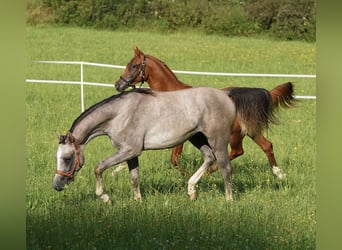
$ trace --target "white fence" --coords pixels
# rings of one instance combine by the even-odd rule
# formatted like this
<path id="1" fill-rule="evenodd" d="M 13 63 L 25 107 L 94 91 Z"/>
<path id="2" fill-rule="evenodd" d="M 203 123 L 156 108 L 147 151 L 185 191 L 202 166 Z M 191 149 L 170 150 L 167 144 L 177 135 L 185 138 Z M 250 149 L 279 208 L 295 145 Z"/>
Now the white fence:
<path id="1" fill-rule="evenodd" d="M 36 61 L 37 63 L 56 64 L 69 64 L 80 65 L 80 81 L 73 81 L 51 80 L 25 79 L 27 83 L 37 83 L 60 84 L 67 84 L 80 85 L 81 87 L 80 94 L 81 92 L 81 105 L 82 113 L 84 110 L 84 85 L 98 86 L 105 87 L 114 87 L 114 84 L 109 84 L 92 82 L 88 82 L 84 81 L 84 65 L 99 67 L 116 68 L 124 70 L 125 66 L 105 64 L 93 63 L 89 62 L 71 61 Z M 185 74 L 199 75 L 214 76 L 228 76 L 237 77 L 235 76 L 244 77 L 275 77 L 298 78 L 316 78 L 316 75 L 292 74 L 265 74 L 243 73 L 234 73 L 212 72 L 203 72 L 191 71 L 173 70 L 174 73 Z M 301 99 L 316 99 L 316 96 L 295 96 L 296 98 Z"/>

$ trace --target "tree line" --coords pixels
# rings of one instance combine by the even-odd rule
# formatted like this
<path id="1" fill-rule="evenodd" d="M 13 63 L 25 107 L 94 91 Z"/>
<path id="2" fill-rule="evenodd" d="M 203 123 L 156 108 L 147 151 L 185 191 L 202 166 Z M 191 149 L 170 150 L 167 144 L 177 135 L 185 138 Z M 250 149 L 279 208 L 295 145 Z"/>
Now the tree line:
<path id="1" fill-rule="evenodd" d="M 185 30 L 198 30 L 210 34 L 218 34 L 228 36 L 254 36 L 263 35 L 284 40 L 302 40 L 312 42 L 316 40 L 316 0 L 310 0 L 184 0 L 85 0 L 81 1 L 71 0 L 28 0 L 26 12 L 26 20 L 28 24 L 56 24 L 98 28 L 103 29 L 135 29 L 159 32 L 173 32 Z"/>

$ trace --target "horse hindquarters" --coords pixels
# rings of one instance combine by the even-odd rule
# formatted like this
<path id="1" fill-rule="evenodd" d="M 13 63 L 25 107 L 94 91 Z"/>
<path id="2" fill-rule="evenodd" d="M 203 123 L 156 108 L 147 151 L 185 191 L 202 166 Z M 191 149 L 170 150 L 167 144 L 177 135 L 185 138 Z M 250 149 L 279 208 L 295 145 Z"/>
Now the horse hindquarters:
<path id="1" fill-rule="evenodd" d="M 191 199 L 195 199 L 195 185 L 206 170 L 217 160 L 217 164 L 219 165 L 224 182 L 225 187 L 226 199 L 228 201 L 232 200 L 232 191 L 231 187 L 232 173 L 232 169 L 228 155 L 228 144 L 232 127 L 235 119 L 235 108 L 231 100 L 228 97 L 227 99 L 217 100 L 217 106 L 213 108 L 214 112 L 205 119 L 208 123 L 204 124 L 203 134 L 202 132 L 197 133 L 196 135 L 189 139 L 193 145 L 200 149 L 205 158 L 204 162 L 194 175 L 189 179 L 188 186 L 188 193 Z M 213 124 L 208 122 L 214 120 L 220 120 L 220 122 Z"/>
<path id="2" fill-rule="evenodd" d="M 228 143 L 230 136 L 230 131 L 228 128 L 225 135 L 223 132 L 220 137 L 217 137 L 215 142 L 211 141 L 210 139 L 209 144 L 214 145 L 212 148 L 214 154 L 217 162 L 217 164 L 220 169 L 222 177 L 224 181 L 225 191 L 226 200 L 229 201 L 233 200 L 232 193 L 232 168 L 230 160 L 228 154 Z"/>
<path id="3" fill-rule="evenodd" d="M 201 166 L 196 172 L 189 180 L 188 185 L 188 192 L 191 200 L 195 199 L 195 186 L 198 181 L 203 174 L 214 162 L 216 160 L 221 172 L 222 177 L 224 181 L 226 201 L 233 201 L 232 192 L 232 167 L 228 156 L 227 149 L 227 143 L 216 150 L 211 148 L 211 147 L 204 143 L 204 145 L 199 148 L 204 155 L 205 159 L 204 163 Z M 203 138 L 197 137 L 198 140 L 194 142 L 190 140 L 196 147 L 199 147 L 201 140 L 203 143 Z M 217 169 L 213 170 L 216 171 Z"/>
<path id="4" fill-rule="evenodd" d="M 236 118 L 238 111 L 231 98 L 224 99 L 225 104 L 221 103 L 219 107 L 223 108 L 222 111 L 224 116 L 220 118 L 219 127 L 216 128 L 216 132 L 213 133 L 214 136 L 208 139 L 209 144 L 211 147 L 216 158 L 217 164 L 219 166 L 223 180 L 224 180 L 226 200 L 229 201 L 233 200 L 231 183 L 232 181 L 232 168 L 228 154 L 228 145 L 231 135 L 232 130 L 235 128 L 236 123 Z"/>

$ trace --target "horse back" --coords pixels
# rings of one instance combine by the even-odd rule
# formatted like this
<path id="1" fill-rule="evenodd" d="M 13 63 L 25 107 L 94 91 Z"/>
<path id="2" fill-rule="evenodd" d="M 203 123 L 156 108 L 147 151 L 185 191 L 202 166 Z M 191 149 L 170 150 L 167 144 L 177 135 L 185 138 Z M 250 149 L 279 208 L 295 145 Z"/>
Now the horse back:
<path id="1" fill-rule="evenodd" d="M 137 93 L 125 96 L 126 101 L 119 102 L 121 106 L 125 107 L 112 123 L 116 125 L 116 135 L 112 137 L 121 137 L 128 134 L 134 139 L 134 144 L 142 144 L 144 149 L 156 149 L 173 147 L 192 137 L 196 133 L 201 132 L 206 136 L 209 142 L 213 142 L 213 146 L 216 142 L 221 141 L 220 145 L 227 145 L 229 140 L 230 132 L 232 126 L 235 118 L 235 106 L 228 96 L 222 91 L 217 89 L 205 87 L 200 87 L 174 91 L 165 92 L 161 91 L 152 91 L 152 94 L 144 95 Z"/>
<path id="2" fill-rule="evenodd" d="M 174 117 L 181 117 L 189 123 L 195 126 L 195 123 L 200 129 L 211 130 L 228 130 L 232 127 L 235 117 L 235 105 L 231 99 L 223 91 L 208 87 L 198 87 L 194 88 L 190 88 L 182 90 L 166 92 L 160 92 L 156 93 L 165 101 L 165 109 L 171 109 L 177 115 Z"/>

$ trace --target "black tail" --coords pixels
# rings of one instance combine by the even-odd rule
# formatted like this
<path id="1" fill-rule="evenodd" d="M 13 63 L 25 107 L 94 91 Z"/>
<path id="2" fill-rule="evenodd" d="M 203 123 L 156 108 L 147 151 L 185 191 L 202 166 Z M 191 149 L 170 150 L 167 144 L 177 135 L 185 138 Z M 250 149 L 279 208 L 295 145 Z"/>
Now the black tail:
<path id="1" fill-rule="evenodd" d="M 248 88 L 240 87 L 231 89 L 228 94 L 233 100 L 236 106 L 236 112 L 237 118 L 241 127 L 242 133 L 252 136 L 260 134 L 262 130 L 269 127 L 269 123 L 275 122 L 275 118 L 272 111 L 271 95 L 266 89 L 258 88 Z"/>
<path id="2" fill-rule="evenodd" d="M 242 134 L 243 133 L 253 137 L 261 133 L 263 129 L 268 129 L 270 124 L 276 124 L 278 120 L 277 119 L 274 112 L 279 106 L 284 107 L 293 107 L 295 100 L 293 94 L 293 84 L 289 82 L 278 86 L 270 91 L 262 88 L 231 87 L 224 89 L 227 92 L 228 96 L 232 98 L 236 106 L 237 118 L 241 127 Z"/>

